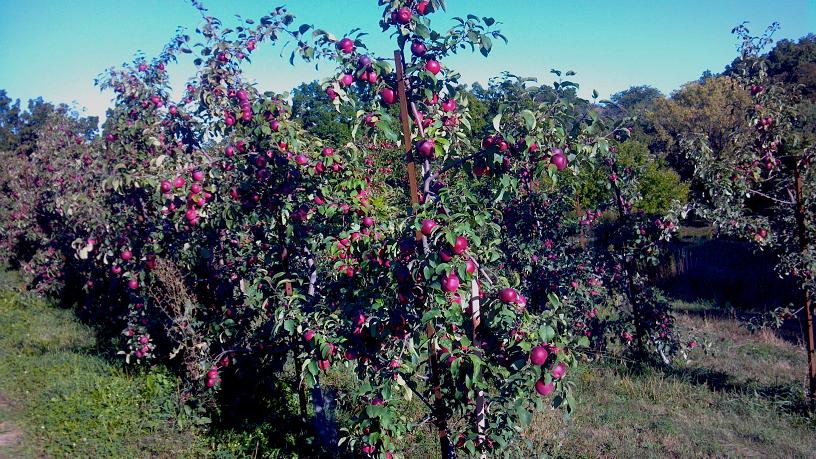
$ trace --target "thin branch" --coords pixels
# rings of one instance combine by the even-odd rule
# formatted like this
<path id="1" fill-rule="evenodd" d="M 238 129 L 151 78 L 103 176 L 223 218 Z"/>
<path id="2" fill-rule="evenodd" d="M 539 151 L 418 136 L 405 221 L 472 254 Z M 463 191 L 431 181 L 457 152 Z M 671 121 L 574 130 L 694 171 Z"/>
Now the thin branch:
<path id="1" fill-rule="evenodd" d="M 792 205 L 796 204 L 794 202 L 784 201 L 773 197 L 769 195 L 756 190 L 750 189 L 747 191 L 753 194 L 758 195 L 775 202 L 781 204 L 788 205 Z"/>

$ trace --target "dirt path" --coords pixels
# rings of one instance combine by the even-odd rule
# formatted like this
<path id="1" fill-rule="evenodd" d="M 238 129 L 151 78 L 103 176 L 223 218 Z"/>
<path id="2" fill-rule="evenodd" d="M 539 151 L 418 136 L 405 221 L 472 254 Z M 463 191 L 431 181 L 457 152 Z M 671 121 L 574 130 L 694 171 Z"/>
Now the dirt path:
<path id="1" fill-rule="evenodd" d="M 11 409 L 10 402 L 0 393 L 0 459 L 12 458 L 16 456 L 14 453 L 22 438 L 23 433 L 16 425 L 4 419 L 4 413 L 8 413 Z"/>

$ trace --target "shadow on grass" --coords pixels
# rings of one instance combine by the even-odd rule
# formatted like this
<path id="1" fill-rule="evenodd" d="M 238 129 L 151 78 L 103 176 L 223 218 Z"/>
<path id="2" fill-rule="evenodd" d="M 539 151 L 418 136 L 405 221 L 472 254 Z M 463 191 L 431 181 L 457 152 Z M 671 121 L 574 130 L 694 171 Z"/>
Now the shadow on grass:
<path id="1" fill-rule="evenodd" d="M 693 368 L 665 367 L 660 370 L 668 376 L 699 385 L 704 385 L 713 391 L 726 392 L 739 395 L 756 395 L 772 403 L 787 413 L 803 415 L 807 415 L 807 404 L 800 390 L 790 384 L 763 385 L 754 380 L 740 381 L 732 375 L 722 371 L 699 367 Z"/>
<path id="2" fill-rule="evenodd" d="M 753 320 L 760 319 L 763 313 L 755 310 L 739 310 L 727 305 L 720 306 L 699 299 L 697 305 L 706 304 L 706 306 L 699 308 L 676 308 L 677 311 L 688 316 L 704 319 L 731 320 L 737 322 L 748 330 L 747 325 Z M 795 346 L 801 346 L 804 339 L 804 315 L 802 313 L 794 319 L 783 321 L 781 327 L 777 329 L 771 329 L 781 339 Z"/>
<path id="3" fill-rule="evenodd" d="M 293 369 L 280 367 L 274 369 L 260 361 L 251 362 L 243 361 L 234 371 L 225 372 L 223 384 L 218 398 L 219 412 L 211 426 L 210 436 L 214 438 L 225 437 L 240 446 L 239 451 L 232 451 L 239 457 L 285 457 L 318 458 L 329 457 L 344 458 L 344 453 L 335 443 L 321 442 L 316 430 L 313 414 L 309 408 L 305 416 L 301 415 Z M 283 374 L 280 379 L 271 375 Z"/>
<path id="4" fill-rule="evenodd" d="M 800 388 L 790 384 L 782 384 L 764 385 L 753 379 L 742 380 L 733 374 L 704 367 L 682 367 L 651 363 L 642 363 L 628 366 L 615 366 L 615 371 L 632 376 L 643 376 L 652 373 L 657 373 L 669 378 L 695 385 L 702 386 L 713 392 L 720 392 L 742 397 L 754 397 L 759 398 L 773 405 L 783 413 L 798 416 L 816 421 Z"/>

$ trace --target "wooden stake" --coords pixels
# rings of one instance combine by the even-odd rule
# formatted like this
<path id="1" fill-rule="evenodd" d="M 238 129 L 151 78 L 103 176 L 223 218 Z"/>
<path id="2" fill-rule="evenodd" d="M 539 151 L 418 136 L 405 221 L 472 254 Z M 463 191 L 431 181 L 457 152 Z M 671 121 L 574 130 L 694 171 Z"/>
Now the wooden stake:
<path id="1" fill-rule="evenodd" d="M 403 147 L 406 159 L 411 206 L 411 215 L 415 214 L 419 206 L 419 198 L 415 162 L 413 156 L 413 147 L 411 139 L 410 119 L 402 54 L 401 50 L 395 50 L 394 57 L 397 76 L 397 88 L 400 106 L 400 119 L 403 137 Z M 455 451 L 451 442 L 447 422 L 447 417 L 442 399 L 438 357 L 435 341 L 435 329 L 433 323 L 429 322 L 426 328 L 426 335 L 428 339 L 428 350 L 432 389 L 434 393 L 434 407 L 432 415 L 439 434 L 441 457 L 445 459 L 455 458 Z M 422 247 L 423 236 L 420 231 L 416 231 L 415 236 L 417 243 Z"/>
<path id="2" fill-rule="evenodd" d="M 415 213 L 419 205 L 419 199 L 415 161 L 413 157 L 413 146 L 411 141 L 410 116 L 407 97 L 404 70 L 401 51 L 397 50 L 394 53 L 397 78 L 397 87 L 400 106 L 400 119 L 403 137 L 403 148 L 405 153 L 411 205 L 411 216 Z M 422 238 L 421 232 L 416 231 L 416 240 L 419 242 Z"/>
<path id="3" fill-rule="evenodd" d="M 804 307 L 806 319 L 808 370 L 809 397 L 811 408 L 816 406 L 816 338 L 814 331 L 812 300 L 809 289 L 806 286 L 803 290 L 804 299 Z M 796 212 L 797 229 L 801 251 L 804 258 L 808 257 L 808 245 L 807 230 L 805 220 L 805 207 L 803 191 L 803 179 L 801 175 L 800 164 L 798 160 L 794 168 L 795 182 Z"/>
<path id="4" fill-rule="evenodd" d="M 471 305 L 472 336 L 473 346 L 479 353 L 479 357 L 482 357 L 479 341 L 479 335 L 478 331 L 481 323 L 481 312 L 480 307 L 478 274 L 474 274 L 471 284 L 470 307 Z M 474 415 L 473 419 L 478 437 L 482 446 L 486 440 L 485 436 L 486 418 L 484 393 L 480 388 L 477 392 Z M 483 459 L 487 456 L 483 452 L 480 457 Z"/>

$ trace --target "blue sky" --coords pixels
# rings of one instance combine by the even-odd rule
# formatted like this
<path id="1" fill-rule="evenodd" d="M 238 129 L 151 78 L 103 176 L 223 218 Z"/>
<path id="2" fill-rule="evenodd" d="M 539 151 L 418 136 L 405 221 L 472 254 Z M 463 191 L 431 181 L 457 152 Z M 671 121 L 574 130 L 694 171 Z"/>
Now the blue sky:
<path id="1" fill-rule="evenodd" d="M 735 39 L 730 33 L 731 27 L 748 20 L 752 31 L 759 32 L 775 20 L 783 25 L 776 38 L 797 38 L 816 30 L 816 0 L 490 0 L 448 0 L 449 12 L 435 14 L 437 28 L 448 25 L 450 16 L 472 13 L 496 18 L 511 42 L 507 45 L 496 43 L 489 59 L 465 53 L 445 62 L 461 71 L 464 82 L 484 81 L 504 70 L 550 83 L 549 69 L 575 70 L 584 97 L 596 88 L 603 98 L 632 85 L 649 84 L 668 94 L 707 69 L 718 72 L 735 57 Z M 100 93 L 93 85 L 93 78 L 106 68 L 123 63 L 140 49 L 149 55 L 157 53 L 179 25 L 192 33 L 200 16 L 185 0 L 0 0 L 0 88 L 6 89 L 11 97 L 25 99 L 41 96 L 50 101 L 74 103 L 94 116 L 103 114 L 112 94 Z M 380 33 L 377 24 L 380 14 L 375 0 L 290 0 L 286 4 L 301 22 L 316 24 L 339 35 L 357 26 L 371 33 L 367 40 L 373 49 L 385 55 L 391 48 L 387 36 Z M 258 82 L 259 88 L 284 91 L 304 81 L 325 77 L 331 68 L 299 64 L 292 68 L 280 54 L 280 47 L 266 46 L 256 53 L 248 74 Z M 236 12 L 245 17 L 259 17 L 279 3 L 253 0 L 204 0 L 211 13 L 228 22 Z M 193 71 L 191 62 L 183 62 L 169 69 L 176 87 Z"/>

